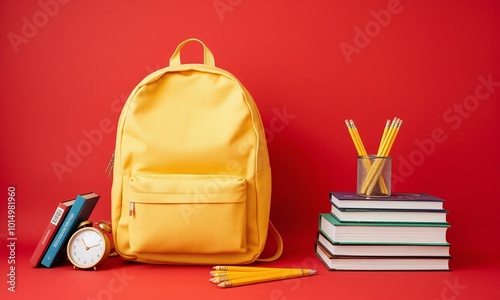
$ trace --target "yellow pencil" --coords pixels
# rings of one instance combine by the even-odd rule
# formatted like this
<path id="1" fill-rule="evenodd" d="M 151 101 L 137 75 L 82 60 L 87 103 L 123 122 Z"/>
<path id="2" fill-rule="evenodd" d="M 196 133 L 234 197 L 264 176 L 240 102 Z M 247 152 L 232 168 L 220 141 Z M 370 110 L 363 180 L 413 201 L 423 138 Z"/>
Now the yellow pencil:
<path id="1" fill-rule="evenodd" d="M 353 119 L 349 120 L 353 134 L 359 146 L 360 150 L 359 152 L 358 150 L 359 155 L 361 155 L 366 156 L 367 154 L 366 150 L 360 136 L 356 126 L 355 125 L 354 121 L 352 120 Z"/>
<path id="2" fill-rule="evenodd" d="M 285 271 L 251 271 L 249 272 L 233 272 L 225 274 L 213 275 L 209 280 L 210 282 L 215 283 L 219 283 L 225 281 L 233 280 L 238 279 L 255 277 L 264 276 L 280 275 L 287 274 L 287 272 Z"/>
<path id="3" fill-rule="evenodd" d="M 388 119 L 386 122 L 386 125 L 383 132 L 379 146 L 377 153 L 378 154 L 380 153 L 387 137 L 388 130 L 389 130 L 391 122 L 392 121 Z"/>
<path id="4" fill-rule="evenodd" d="M 349 130 L 349 132 L 357 150 L 359 156 L 368 156 L 367 152 L 362 142 L 361 138 L 353 120 L 352 119 L 348 121 L 346 119 L 345 122 Z M 387 194 L 388 190 L 385 182 L 383 178 L 379 176 L 378 182 L 382 193 Z M 369 172 L 372 166 L 368 159 L 363 160 L 363 165 L 365 172 Z M 382 140 L 384 138 L 384 134 L 388 131 L 388 127 L 386 123 L 386 130 L 385 128 Z"/>
<path id="5" fill-rule="evenodd" d="M 210 271 L 210 276 L 225 276 L 233 274 L 233 275 L 242 274 L 247 274 L 270 273 L 282 273 L 287 271 L 288 270 L 297 270 L 295 269 L 279 269 L 275 270 L 269 269 L 271 270 L 256 270 L 236 271 L 232 271 L 230 270 L 226 271 L 222 270 L 218 270 Z M 299 270 L 301 269 L 296 269 Z"/>
<path id="6" fill-rule="evenodd" d="M 279 270 L 284 271 L 291 270 L 303 270 L 300 268 L 281 268 L 261 267 L 241 266 L 223 265 L 219 265 L 213 267 L 214 270 L 231 271 L 258 271 Z"/>
<path id="7" fill-rule="evenodd" d="M 316 274 L 317 272 L 316 270 L 304 269 L 300 274 L 294 273 L 285 273 L 281 274 L 277 273 L 268 275 L 264 275 L 252 277 L 237 279 L 226 281 L 221 282 L 217 284 L 218 287 L 225 288 L 253 284 L 266 282 L 280 280 L 296 278 L 306 276 L 310 276 Z"/>
<path id="8" fill-rule="evenodd" d="M 402 126 L 402 120 L 400 119 L 398 119 L 396 124 L 395 127 L 393 135 L 387 146 L 386 152 L 386 156 L 388 156 L 391 150 L 395 140 L 397 136 L 401 126 Z"/>
<path id="9" fill-rule="evenodd" d="M 379 147 L 379 151 L 376 156 L 380 156 L 384 157 L 389 156 L 392 146 L 398 133 L 402 123 L 402 120 L 398 118 L 394 118 L 386 134 L 386 138 L 384 139 L 382 143 Z M 377 181 L 376 179 L 382 177 L 380 176 L 384 166 L 384 161 L 381 159 L 375 161 L 372 166 L 363 184 L 361 189 L 361 193 L 367 195 L 371 195 Z"/>
<path id="10" fill-rule="evenodd" d="M 367 187 L 362 189 L 361 193 L 368 196 L 372 195 L 373 191 L 374 188 L 377 181 L 376 178 L 381 178 L 381 174 L 383 170 L 384 162 L 385 161 L 381 158 L 377 158 L 373 164 L 370 170 L 364 183 L 364 187 L 365 185 Z"/>
<path id="11" fill-rule="evenodd" d="M 396 130 L 397 125 L 399 120 L 398 118 L 394 118 L 387 133 L 387 137 L 384 141 L 383 145 L 381 145 L 381 150 L 378 154 L 378 156 L 387 156 L 389 152 L 389 148 L 388 147 L 391 141 L 394 137 L 394 134 Z"/>
<path id="12" fill-rule="evenodd" d="M 362 155 L 362 151 L 359 144 L 357 139 L 355 135 L 354 134 L 352 127 L 349 121 L 347 120 L 345 120 L 345 122 L 354 145 L 358 154 L 358 155 Z"/>

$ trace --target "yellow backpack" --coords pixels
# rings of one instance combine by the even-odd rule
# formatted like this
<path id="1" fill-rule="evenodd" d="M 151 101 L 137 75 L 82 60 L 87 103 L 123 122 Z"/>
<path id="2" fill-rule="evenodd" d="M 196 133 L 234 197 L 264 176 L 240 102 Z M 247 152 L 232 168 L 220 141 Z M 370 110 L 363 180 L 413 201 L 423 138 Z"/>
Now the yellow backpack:
<path id="1" fill-rule="evenodd" d="M 282 251 L 282 239 L 269 220 L 271 197 L 271 172 L 264 128 L 256 105 L 251 95 L 232 74 L 215 66 L 214 58 L 210 50 L 198 39 L 189 39 L 179 44 L 171 57 L 169 66 L 152 73 L 140 82 L 130 95 L 124 106 L 119 119 L 113 165 L 112 208 L 113 237 L 118 254 L 125 260 L 149 263 L 168 264 L 248 264 L 257 260 L 268 261 L 277 259 Z M 180 57 L 182 46 L 193 41 L 201 43 L 204 51 L 204 64 L 182 64 Z M 276 252 L 271 258 L 259 258 L 266 243 L 268 225 L 278 244 Z"/>

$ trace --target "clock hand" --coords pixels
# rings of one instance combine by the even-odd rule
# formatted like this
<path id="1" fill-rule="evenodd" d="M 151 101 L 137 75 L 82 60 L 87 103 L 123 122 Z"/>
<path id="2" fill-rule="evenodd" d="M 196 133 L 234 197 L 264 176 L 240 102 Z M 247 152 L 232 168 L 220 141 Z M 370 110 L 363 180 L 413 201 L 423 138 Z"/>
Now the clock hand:
<path id="1" fill-rule="evenodd" d="M 89 250 L 89 248 L 86 244 L 83 238 L 81 239 L 84 245 L 86 250 Z"/>
<path id="2" fill-rule="evenodd" d="M 98 246 L 101 244 L 97 244 L 92 246 L 91 246 L 87 248 L 87 250 L 94 247 Z"/>

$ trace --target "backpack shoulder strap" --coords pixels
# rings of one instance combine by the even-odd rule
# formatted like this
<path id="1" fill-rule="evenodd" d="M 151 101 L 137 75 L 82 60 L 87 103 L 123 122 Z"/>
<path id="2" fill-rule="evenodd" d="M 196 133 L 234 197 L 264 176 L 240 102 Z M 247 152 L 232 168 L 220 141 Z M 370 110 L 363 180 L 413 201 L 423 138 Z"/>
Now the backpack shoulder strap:
<path id="1" fill-rule="evenodd" d="M 281 236 L 277 230 L 274 226 L 270 220 L 269 223 L 269 229 L 272 235 L 276 242 L 277 248 L 275 254 L 270 257 L 266 258 L 260 258 L 260 257 L 255 261 L 262 262 L 269 262 L 277 260 L 281 255 L 283 250 L 283 241 Z"/>

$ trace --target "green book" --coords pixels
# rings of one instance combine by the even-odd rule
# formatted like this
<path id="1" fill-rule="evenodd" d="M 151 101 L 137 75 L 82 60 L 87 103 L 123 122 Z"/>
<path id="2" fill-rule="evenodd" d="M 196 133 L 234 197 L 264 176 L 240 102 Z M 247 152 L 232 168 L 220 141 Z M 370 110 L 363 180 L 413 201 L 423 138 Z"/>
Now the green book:
<path id="1" fill-rule="evenodd" d="M 434 223 L 413 223 L 391 222 L 342 222 L 333 215 L 329 213 L 321 213 L 319 216 L 319 228 L 329 239 L 335 243 L 361 243 L 384 244 L 438 244 L 447 245 L 446 234 L 447 230 L 450 226 L 448 222 Z"/>

